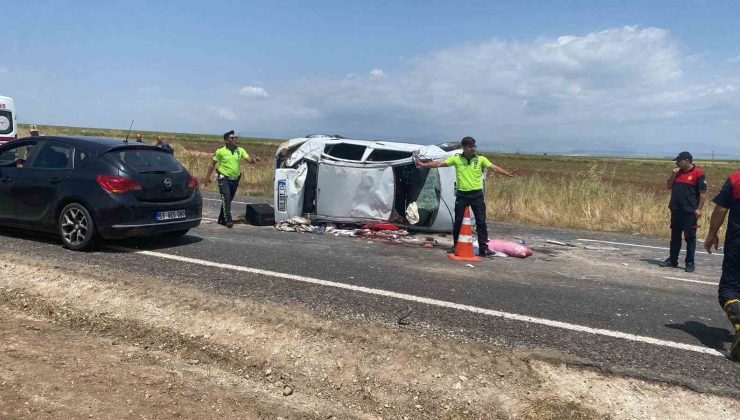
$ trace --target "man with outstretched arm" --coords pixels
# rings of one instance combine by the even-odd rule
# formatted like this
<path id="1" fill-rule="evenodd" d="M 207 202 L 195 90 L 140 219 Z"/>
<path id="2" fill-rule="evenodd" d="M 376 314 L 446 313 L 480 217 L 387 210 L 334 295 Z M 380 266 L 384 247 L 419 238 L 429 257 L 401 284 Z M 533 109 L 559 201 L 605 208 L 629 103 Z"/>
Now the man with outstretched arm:
<path id="1" fill-rule="evenodd" d="M 740 361 L 740 170 L 730 175 L 713 201 L 716 205 L 711 216 L 710 229 L 704 244 L 705 250 L 711 254 L 712 248 L 717 249 L 719 244 L 718 231 L 723 224 L 728 211 L 729 217 L 724 247 L 724 254 L 721 277 L 718 289 L 718 296 L 719 302 L 734 328 L 735 336 L 730 352 L 730 358 L 736 361 Z"/>
<path id="2" fill-rule="evenodd" d="M 236 193 L 239 183 L 241 177 L 241 173 L 239 164 L 241 160 L 245 160 L 251 164 L 255 164 L 258 160 L 250 157 L 246 150 L 236 144 L 237 138 L 233 129 L 223 135 L 225 145 L 217 150 L 214 155 L 206 176 L 203 182 L 206 185 L 210 184 L 210 179 L 214 168 L 216 168 L 219 191 L 221 198 L 221 208 L 218 219 L 218 223 L 229 228 L 233 228 L 233 221 L 231 213 L 231 203 Z"/>
<path id="3" fill-rule="evenodd" d="M 507 176 L 512 177 L 512 173 L 492 163 L 484 156 L 476 154 L 476 143 L 473 137 L 464 137 L 461 142 L 463 152 L 450 157 L 445 160 L 441 159 L 424 162 L 416 159 L 417 167 L 432 168 L 454 166 L 456 170 L 456 178 L 457 184 L 455 208 L 455 216 L 453 228 L 453 242 L 457 243 L 466 207 L 470 206 L 475 217 L 480 256 L 490 256 L 494 253 L 488 249 L 488 238 L 486 220 L 486 210 L 482 176 L 489 167 L 493 172 Z"/>

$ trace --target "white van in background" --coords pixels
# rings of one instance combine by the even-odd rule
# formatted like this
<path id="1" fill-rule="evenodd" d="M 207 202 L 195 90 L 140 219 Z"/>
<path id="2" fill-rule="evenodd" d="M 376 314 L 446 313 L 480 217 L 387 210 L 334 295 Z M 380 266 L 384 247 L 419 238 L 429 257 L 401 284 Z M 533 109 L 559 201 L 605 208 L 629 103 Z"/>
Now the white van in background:
<path id="1" fill-rule="evenodd" d="M 12 98 L 4 96 L 0 96 L 0 145 L 17 138 L 17 126 L 14 102 Z"/>

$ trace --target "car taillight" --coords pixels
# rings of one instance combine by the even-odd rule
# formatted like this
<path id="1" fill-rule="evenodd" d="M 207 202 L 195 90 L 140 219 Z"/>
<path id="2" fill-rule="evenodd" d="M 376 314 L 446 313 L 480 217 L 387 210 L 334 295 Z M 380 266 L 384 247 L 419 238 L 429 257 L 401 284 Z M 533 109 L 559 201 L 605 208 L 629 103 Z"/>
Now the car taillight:
<path id="1" fill-rule="evenodd" d="M 104 175 L 98 175 L 96 179 L 99 185 L 105 190 L 112 193 L 124 193 L 134 191 L 138 191 L 142 189 L 141 185 L 137 181 L 127 177 Z"/>
<path id="2" fill-rule="evenodd" d="M 188 181 L 188 188 L 192 190 L 195 190 L 199 188 L 199 184 L 197 178 L 191 175 Z"/>

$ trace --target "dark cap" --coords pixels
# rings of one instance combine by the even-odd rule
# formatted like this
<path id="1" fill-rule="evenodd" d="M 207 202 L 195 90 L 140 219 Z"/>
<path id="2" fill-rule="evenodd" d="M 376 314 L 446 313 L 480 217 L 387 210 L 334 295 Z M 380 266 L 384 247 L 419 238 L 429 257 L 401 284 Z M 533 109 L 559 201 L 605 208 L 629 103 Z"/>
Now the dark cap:
<path id="1" fill-rule="evenodd" d="M 472 137 L 464 137 L 460 142 L 462 146 L 474 146 L 476 143 L 475 139 Z"/>
<path id="2" fill-rule="evenodd" d="M 693 156 L 687 151 L 682 151 L 673 159 L 671 160 L 675 161 L 687 159 L 688 160 L 691 162 L 693 162 Z"/>
<path id="3" fill-rule="evenodd" d="M 231 130 L 223 134 L 224 141 L 225 140 L 227 140 L 229 136 L 236 134 L 234 130 Z"/>

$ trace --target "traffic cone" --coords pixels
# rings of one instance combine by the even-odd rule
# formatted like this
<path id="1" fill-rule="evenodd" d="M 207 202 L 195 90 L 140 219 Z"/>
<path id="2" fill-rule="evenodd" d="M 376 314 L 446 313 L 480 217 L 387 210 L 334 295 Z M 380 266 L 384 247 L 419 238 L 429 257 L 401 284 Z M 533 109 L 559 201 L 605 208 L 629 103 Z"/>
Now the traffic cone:
<path id="1" fill-rule="evenodd" d="M 461 261 L 470 261 L 479 262 L 480 258 L 476 256 L 475 257 L 472 234 L 472 226 L 470 216 L 470 208 L 466 206 L 464 213 L 463 221 L 461 227 L 456 245 L 454 254 L 449 253 L 447 254 L 450 259 Z"/>

